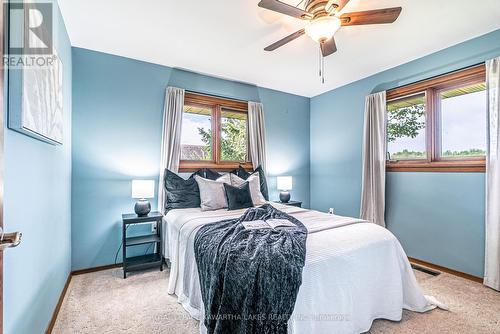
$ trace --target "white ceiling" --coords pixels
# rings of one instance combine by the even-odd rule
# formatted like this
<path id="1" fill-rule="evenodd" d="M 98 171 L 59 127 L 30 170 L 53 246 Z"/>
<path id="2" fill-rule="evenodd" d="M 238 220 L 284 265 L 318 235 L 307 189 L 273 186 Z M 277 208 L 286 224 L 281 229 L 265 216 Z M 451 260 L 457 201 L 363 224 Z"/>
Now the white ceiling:
<path id="1" fill-rule="evenodd" d="M 264 47 L 303 27 L 305 22 L 259 8 L 255 0 L 58 0 L 68 31 L 73 46 L 85 48 L 193 71 L 310 97 L 486 33 L 500 28 L 500 0 L 351 0 L 342 12 L 355 11 L 397 6 L 403 7 L 400 17 L 394 24 L 364 26 L 342 27 L 336 35 L 338 52 L 326 58 L 326 83 L 321 85 L 318 75 L 318 46 L 309 37 L 304 36 L 273 52 L 262 51 Z M 285 0 L 295 5 L 301 0 Z"/>

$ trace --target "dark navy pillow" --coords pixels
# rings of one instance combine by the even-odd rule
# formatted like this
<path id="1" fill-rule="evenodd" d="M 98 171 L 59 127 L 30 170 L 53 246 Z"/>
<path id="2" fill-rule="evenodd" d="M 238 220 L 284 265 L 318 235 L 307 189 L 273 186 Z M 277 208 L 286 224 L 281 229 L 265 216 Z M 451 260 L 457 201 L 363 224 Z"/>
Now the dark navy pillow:
<path id="1" fill-rule="evenodd" d="M 204 169 L 200 169 L 196 171 L 189 176 L 189 179 L 195 179 L 193 178 L 197 175 L 204 178 L 205 176 L 205 174 Z"/>
<path id="2" fill-rule="evenodd" d="M 200 195 L 198 185 L 195 179 L 193 178 L 186 180 L 169 170 L 165 168 L 164 181 L 164 185 L 166 192 L 165 208 L 167 211 L 172 209 L 191 208 L 200 207 Z"/>
<path id="3" fill-rule="evenodd" d="M 234 210 L 246 208 L 253 207 L 253 204 L 250 192 L 249 183 L 250 182 L 246 182 L 239 187 L 235 187 L 228 184 L 224 183 L 225 192 L 228 206 L 228 210 Z"/>
<path id="4" fill-rule="evenodd" d="M 267 183 L 265 173 L 261 166 L 259 165 L 254 171 L 252 174 L 255 173 L 259 173 L 260 185 L 261 192 L 264 197 L 267 201 L 269 200 L 269 196 Z"/>
<path id="5" fill-rule="evenodd" d="M 205 178 L 212 180 L 216 180 L 223 175 L 214 170 L 210 169 L 206 168 L 208 169 L 205 169 Z"/>
<path id="6" fill-rule="evenodd" d="M 190 179 L 194 179 L 194 176 L 197 175 L 204 178 L 212 180 L 215 180 L 219 178 L 219 177 L 223 175 L 219 173 L 218 172 L 211 169 L 205 168 L 201 169 L 200 169 L 193 173 L 189 178 Z"/>
<path id="7" fill-rule="evenodd" d="M 269 200 L 269 196 L 267 183 L 264 171 L 260 165 L 251 173 L 247 172 L 240 164 L 239 168 L 232 171 L 230 172 L 236 175 L 245 180 L 251 175 L 255 173 L 259 173 L 260 185 L 260 189 L 262 194 L 266 200 Z"/>
<path id="8" fill-rule="evenodd" d="M 236 175 L 241 178 L 245 180 L 252 174 L 248 172 L 240 165 L 238 168 L 232 171 L 231 172 L 231 173 Z"/>

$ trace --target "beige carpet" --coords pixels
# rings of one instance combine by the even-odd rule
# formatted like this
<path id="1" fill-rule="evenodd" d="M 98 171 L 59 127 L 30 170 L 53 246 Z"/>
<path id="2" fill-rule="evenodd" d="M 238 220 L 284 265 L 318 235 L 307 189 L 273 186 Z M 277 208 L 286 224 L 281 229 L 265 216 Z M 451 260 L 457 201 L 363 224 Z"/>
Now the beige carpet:
<path id="1" fill-rule="evenodd" d="M 167 294 L 168 271 L 151 271 L 133 274 L 124 280 L 120 268 L 73 277 L 52 333 L 198 333 L 198 322 L 190 318 L 181 306 L 176 302 L 176 298 Z M 423 314 L 404 311 L 403 319 L 399 322 L 376 320 L 369 333 L 468 333 L 500 333 L 500 294 L 479 284 L 447 274 L 442 274 L 436 277 L 416 271 L 417 278 L 426 294 L 432 295 L 449 306 L 451 311 L 436 310 Z"/>

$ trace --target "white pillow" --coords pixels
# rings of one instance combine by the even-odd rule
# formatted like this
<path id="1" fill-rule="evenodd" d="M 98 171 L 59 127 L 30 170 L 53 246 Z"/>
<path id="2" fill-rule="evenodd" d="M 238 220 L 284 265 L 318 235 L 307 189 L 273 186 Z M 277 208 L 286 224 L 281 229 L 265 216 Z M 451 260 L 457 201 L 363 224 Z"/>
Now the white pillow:
<path id="1" fill-rule="evenodd" d="M 212 180 L 206 179 L 197 175 L 196 174 L 195 179 L 198 184 L 200 194 L 201 210 L 203 211 L 216 210 L 220 209 L 227 208 L 227 201 L 223 184 L 226 183 L 231 185 L 231 178 L 228 174 L 224 174 L 216 180 Z"/>
<path id="2" fill-rule="evenodd" d="M 231 181 L 233 186 L 239 187 L 248 181 L 251 196 L 254 206 L 266 204 L 266 201 L 260 190 L 260 178 L 258 173 L 253 173 L 245 180 L 236 175 L 231 173 Z"/>

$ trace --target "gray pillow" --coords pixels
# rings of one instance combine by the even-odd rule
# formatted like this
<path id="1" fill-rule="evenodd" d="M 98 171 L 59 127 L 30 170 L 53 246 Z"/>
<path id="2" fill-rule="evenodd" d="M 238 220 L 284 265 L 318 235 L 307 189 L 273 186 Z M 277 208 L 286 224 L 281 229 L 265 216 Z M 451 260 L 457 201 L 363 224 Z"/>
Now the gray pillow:
<path id="1" fill-rule="evenodd" d="M 251 175 L 258 173 L 259 174 L 260 182 L 260 190 L 265 199 L 265 200 L 269 200 L 268 188 L 266 179 L 264 171 L 260 165 L 251 173 L 248 172 L 240 165 L 238 169 L 231 171 L 231 173 L 236 175 L 245 180 Z"/>
<path id="2" fill-rule="evenodd" d="M 252 201 L 254 206 L 266 204 L 266 201 L 260 190 L 260 182 L 259 173 L 252 173 L 246 180 L 234 174 L 231 174 L 231 182 L 232 186 L 240 187 L 246 182 L 248 182 Z"/>
<path id="3" fill-rule="evenodd" d="M 224 174 L 216 180 L 211 180 L 205 179 L 197 175 L 194 176 L 199 188 L 200 194 L 201 210 L 204 211 L 216 210 L 220 209 L 227 208 L 227 201 L 224 187 L 224 183 L 231 184 L 231 179 L 229 174 Z"/>

